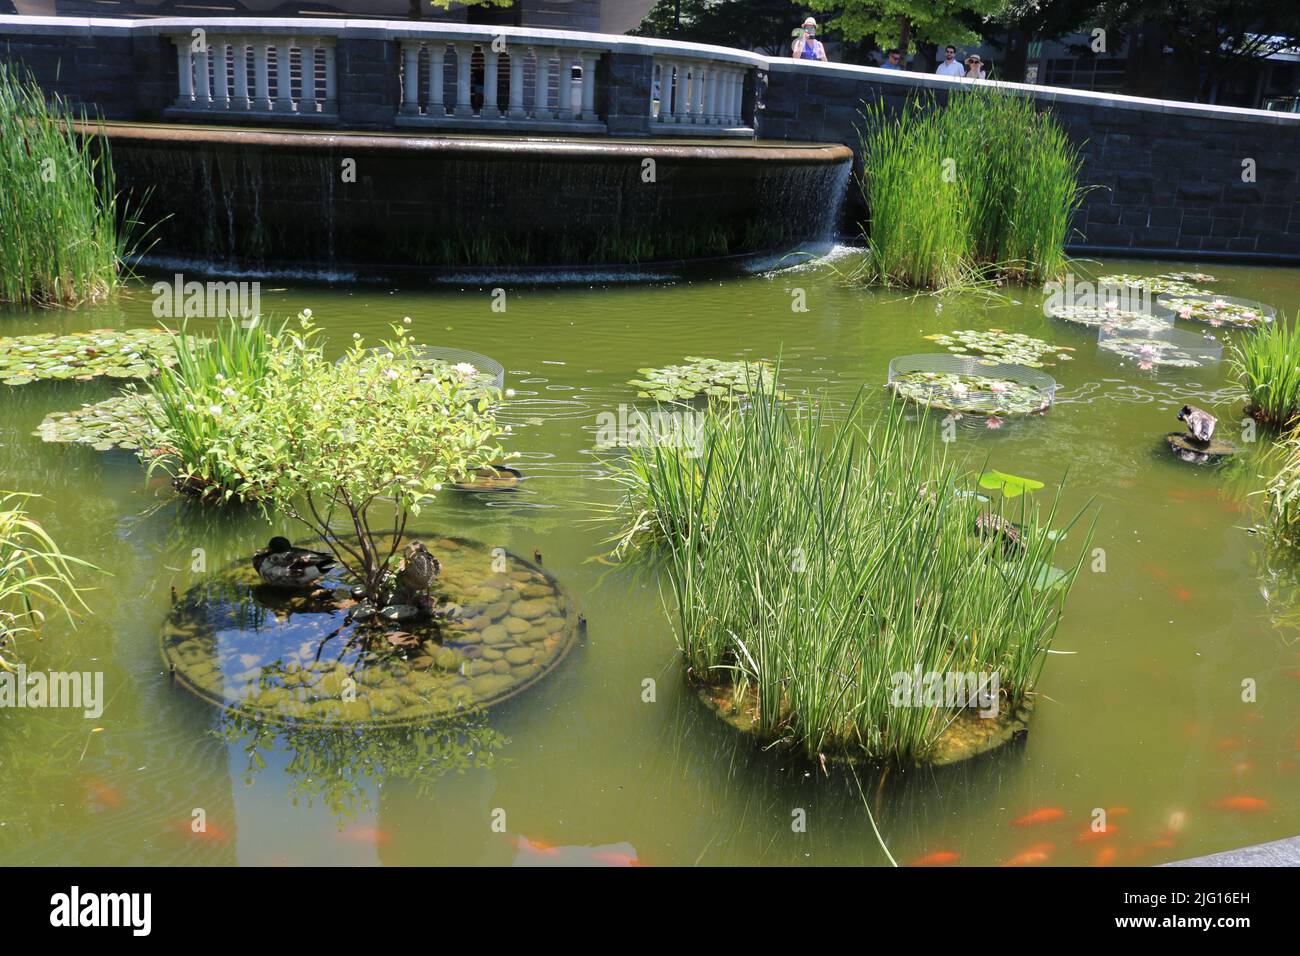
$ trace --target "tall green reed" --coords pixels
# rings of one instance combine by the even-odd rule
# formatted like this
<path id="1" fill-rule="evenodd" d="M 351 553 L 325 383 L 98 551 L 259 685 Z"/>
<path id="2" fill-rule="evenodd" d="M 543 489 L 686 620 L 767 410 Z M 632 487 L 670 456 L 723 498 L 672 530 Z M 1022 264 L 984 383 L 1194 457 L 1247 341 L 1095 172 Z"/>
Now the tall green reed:
<path id="1" fill-rule="evenodd" d="M 173 333 L 177 363 L 173 368 L 163 368 L 146 386 L 154 402 L 142 404 L 151 433 L 146 440 L 154 446 L 146 451 L 149 472 L 162 471 L 171 476 L 177 488 L 207 498 L 231 499 L 238 488 L 247 486 L 246 477 L 221 454 L 222 441 L 234 416 L 259 400 L 259 387 L 268 373 L 282 329 L 267 330 L 260 321 L 247 322 L 231 318 L 222 322 L 214 335 L 200 338 L 186 334 L 184 329 Z"/>
<path id="2" fill-rule="evenodd" d="M 46 618 L 40 605 L 46 604 L 71 615 L 72 604 L 85 606 L 75 582 L 75 567 L 93 569 L 93 565 L 63 553 L 44 527 L 29 513 L 28 504 L 34 495 L 15 492 L 0 492 L 0 669 L 14 670 L 14 642 L 19 635 L 36 630 Z"/>
<path id="3" fill-rule="evenodd" d="M 48 100 L 35 81 L 8 64 L 0 63 L 0 302 L 45 305 L 70 305 L 103 297 L 116 288 L 136 223 L 128 219 L 119 223 L 115 206 L 115 181 L 107 138 L 102 133 L 82 135 L 76 127 L 79 118 L 63 98 L 55 95 Z"/>
<path id="4" fill-rule="evenodd" d="M 1286 427 L 1300 412 L 1300 334 L 1280 318 L 1249 334 L 1239 335 L 1230 348 L 1229 366 L 1247 394 L 1247 410 L 1258 422 L 1273 427 Z"/>
<path id="5" fill-rule="evenodd" d="M 633 449 L 616 476 L 625 488 L 623 543 L 661 554 L 674 598 L 678 639 L 692 678 L 728 687 L 737 703 L 752 709 L 761 738 L 788 740 L 809 756 L 832 752 L 906 761 L 925 757 L 961 708 L 894 706 L 891 692 L 900 673 L 998 673 L 1004 710 L 1016 708 L 1031 694 L 1057 624 L 1059 608 L 1079 569 L 1077 561 L 1059 577 L 1051 571 L 1060 536 L 1046 534 L 1057 518 L 1057 502 L 1043 509 L 1024 495 L 1009 509 L 1021 528 L 1022 547 L 1009 546 L 1003 537 L 975 535 L 976 520 L 985 510 L 1003 510 L 974 493 L 975 479 L 947 459 L 897 408 L 868 423 L 857 406 L 838 422 L 819 409 L 795 413 L 761 392 L 741 413 L 706 410 L 700 452 L 656 444 Z"/>
<path id="6" fill-rule="evenodd" d="M 1063 273 L 1070 220 L 1083 197 L 1077 181 L 1082 160 L 1051 113 L 1038 111 L 1033 101 L 983 85 L 951 92 L 942 108 L 932 94 L 914 97 L 896 112 L 886 108 L 881 99 L 864 105 L 861 143 L 864 166 L 861 188 L 871 216 L 866 236 L 870 254 L 860 279 L 933 289 L 972 285 L 988 275 L 1017 280 L 1043 280 Z"/>

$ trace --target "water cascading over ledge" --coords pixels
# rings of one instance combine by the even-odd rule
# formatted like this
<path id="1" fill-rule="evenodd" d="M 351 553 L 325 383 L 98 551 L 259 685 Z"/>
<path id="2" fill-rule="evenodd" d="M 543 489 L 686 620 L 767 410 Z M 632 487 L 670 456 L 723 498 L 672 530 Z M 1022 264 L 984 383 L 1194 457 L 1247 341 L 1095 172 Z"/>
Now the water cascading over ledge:
<path id="1" fill-rule="evenodd" d="M 392 269 L 579 267 L 637 264 L 804 251 L 833 238 L 850 172 L 852 152 L 842 145 L 711 142 L 661 142 L 489 137 L 474 138 L 114 124 L 106 128 L 120 185 L 154 227 L 151 260 L 185 259 L 225 270 L 296 268 L 325 271 Z"/>

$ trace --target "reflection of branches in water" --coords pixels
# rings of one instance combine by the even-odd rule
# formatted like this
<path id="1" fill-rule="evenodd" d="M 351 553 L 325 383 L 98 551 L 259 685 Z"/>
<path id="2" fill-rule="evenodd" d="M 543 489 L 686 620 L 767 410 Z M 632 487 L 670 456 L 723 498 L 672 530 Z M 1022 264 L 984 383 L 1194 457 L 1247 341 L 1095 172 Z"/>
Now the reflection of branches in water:
<path id="1" fill-rule="evenodd" d="M 338 820 L 339 824 L 373 808 L 367 793 L 398 779 L 414 785 L 421 799 L 430 795 L 435 782 L 447 773 L 492 767 L 509 740 L 489 725 L 486 711 L 477 708 L 420 728 L 394 729 L 361 726 L 353 729 L 320 729 L 274 726 L 234 709 L 226 712 L 215 735 L 244 749 L 248 761 L 243 781 L 251 787 L 255 774 L 267 766 L 265 755 L 275 751 L 293 753 L 284 769 L 290 778 L 293 802 L 305 801 L 310 808 L 318 799 Z"/>

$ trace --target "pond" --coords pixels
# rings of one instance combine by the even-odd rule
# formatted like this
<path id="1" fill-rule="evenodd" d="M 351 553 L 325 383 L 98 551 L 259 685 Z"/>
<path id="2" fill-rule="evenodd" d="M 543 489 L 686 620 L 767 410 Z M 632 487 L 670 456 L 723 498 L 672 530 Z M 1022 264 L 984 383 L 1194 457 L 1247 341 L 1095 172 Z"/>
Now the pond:
<path id="1" fill-rule="evenodd" d="M 22 643 L 28 670 L 103 671 L 106 709 L 95 719 L 67 710 L 0 711 L 0 864 L 876 864 L 886 863 L 865 811 L 868 807 L 897 861 L 1156 864 L 1299 833 L 1300 594 L 1289 570 L 1250 533 L 1259 485 L 1249 452 L 1220 467 L 1180 462 L 1163 441 L 1188 401 L 1218 415 L 1223 436 L 1239 442 L 1240 399 L 1221 361 L 1194 367 L 1158 366 L 1098 348 L 1098 329 L 1043 316 L 1041 291 L 1010 288 L 1006 302 L 851 289 L 821 265 L 768 273 L 637 284 L 507 288 L 504 300 L 489 287 L 399 288 L 262 282 L 262 311 L 285 317 L 309 306 L 339 353 L 353 330 L 375 337 L 408 314 L 421 342 L 482 352 L 504 365 L 518 485 L 478 494 L 448 489 L 420 521 L 429 532 L 540 560 L 587 622 L 575 647 L 543 680 L 433 739 L 407 730 L 320 736 L 233 720 L 168 677 L 159 642 L 174 601 L 278 535 L 304 536 L 288 522 L 273 528 L 252 513 L 208 511 L 149 481 L 130 452 L 43 442 L 33 435 L 46 414 L 110 397 L 115 380 L 37 382 L 1 390 L 0 486 L 42 493 L 32 508 L 63 548 L 113 573 L 95 577 L 77 628 L 53 618 L 42 641 Z M 890 358 L 945 349 L 924 337 L 988 328 L 1026 334 L 1058 347 L 1042 359 L 1058 390 L 1045 413 L 987 421 L 966 416 L 950 448 L 970 462 L 1064 487 L 1065 513 L 1092 503 L 1098 515 L 1094 548 L 1069 598 L 1025 739 L 973 760 L 940 768 L 822 770 L 756 745 L 717 718 L 684 682 L 659 576 L 598 561 L 612 528 L 592 519 L 615 497 L 597 438 L 600 418 L 635 402 L 637 369 L 681 364 L 686 356 L 782 361 L 781 388 L 823 390 L 831 404 L 850 402 L 864 384 L 869 404 L 884 409 Z M 0 315 L 0 336 L 153 326 L 148 275 L 109 305 Z M 1292 317 L 1300 304 L 1296 270 L 1214 264 L 1215 293 L 1261 301 Z M 1105 271 L 1152 275 L 1195 263 L 1106 262 Z M 1093 809 L 1106 808 L 1112 822 L 1104 840 L 1086 835 Z M 1245 333 L 1180 322 L 1187 332 Z M 1245 680 L 1258 686 L 1256 702 L 1242 702 Z M 847 269 L 854 253 L 841 249 L 834 266 Z M 208 826 L 196 834 L 190 824 L 200 809 Z"/>

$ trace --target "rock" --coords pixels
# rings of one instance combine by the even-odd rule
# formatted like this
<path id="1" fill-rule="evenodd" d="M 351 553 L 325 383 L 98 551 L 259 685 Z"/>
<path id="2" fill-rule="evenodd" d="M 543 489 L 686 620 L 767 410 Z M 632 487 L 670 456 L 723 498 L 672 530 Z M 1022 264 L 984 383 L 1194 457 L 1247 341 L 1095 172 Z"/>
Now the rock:
<path id="1" fill-rule="evenodd" d="M 1218 438 L 1213 438 L 1206 442 L 1198 441 L 1187 432 L 1171 432 L 1166 435 L 1166 441 L 1175 454 L 1183 460 L 1196 464 L 1205 463 L 1240 453 L 1240 449 L 1236 445 Z"/>
<path id="2" fill-rule="evenodd" d="M 503 623 L 505 630 L 512 635 L 520 635 L 526 632 L 531 628 L 531 624 L 527 621 L 517 617 L 512 616 L 505 619 Z"/>
<path id="3" fill-rule="evenodd" d="M 476 697 L 485 698 L 495 694 L 506 688 L 513 682 L 510 676 L 492 673 L 475 678 L 471 683 L 471 688 Z"/>
<path id="4" fill-rule="evenodd" d="M 497 648 L 493 647 L 486 647 L 483 652 L 483 659 L 493 661 L 503 659 L 505 656 L 504 652 Z"/>
<path id="5" fill-rule="evenodd" d="M 493 666 L 492 662 L 484 660 L 468 661 L 464 666 L 463 671 L 465 675 L 472 678 L 491 672 Z"/>
<path id="6" fill-rule="evenodd" d="M 533 599 L 531 600 L 522 600 L 514 604 L 511 610 L 512 615 L 529 620 L 537 619 L 547 615 L 555 609 L 554 601 L 547 599 Z"/>
<path id="7" fill-rule="evenodd" d="M 463 660 L 462 656 L 452 649 L 444 647 L 438 650 L 434 656 L 434 661 L 437 666 L 444 670 L 453 671 L 458 670 Z"/>
<path id="8" fill-rule="evenodd" d="M 354 585 L 349 591 L 350 596 L 355 600 L 359 602 L 363 601 L 366 597 L 366 589 L 360 585 Z"/>
<path id="9" fill-rule="evenodd" d="M 407 604 L 394 604 L 383 608 L 379 613 L 380 617 L 388 621 L 401 622 L 413 620 L 421 616 L 421 612 L 417 607 Z"/>
<path id="10" fill-rule="evenodd" d="M 377 613 L 373 605 L 366 602 L 362 602 L 352 609 L 352 620 L 359 622 L 365 622 L 374 619 Z"/>
<path id="11" fill-rule="evenodd" d="M 497 674 L 510 674 L 510 663 L 506 660 L 498 660 L 493 663 L 492 671 Z"/>
<path id="12" fill-rule="evenodd" d="M 499 624 L 495 624 L 485 629 L 482 633 L 482 638 L 485 643 L 490 644 L 497 644 L 507 642 L 510 638 L 510 632 L 505 625 Z"/>
<path id="13" fill-rule="evenodd" d="M 534 658 L 535 652 L 532 648 L 524 647 L 516 647 L 507 651 L 504 658 L 511 664 L 520 665 L 530 663 Z"/>

